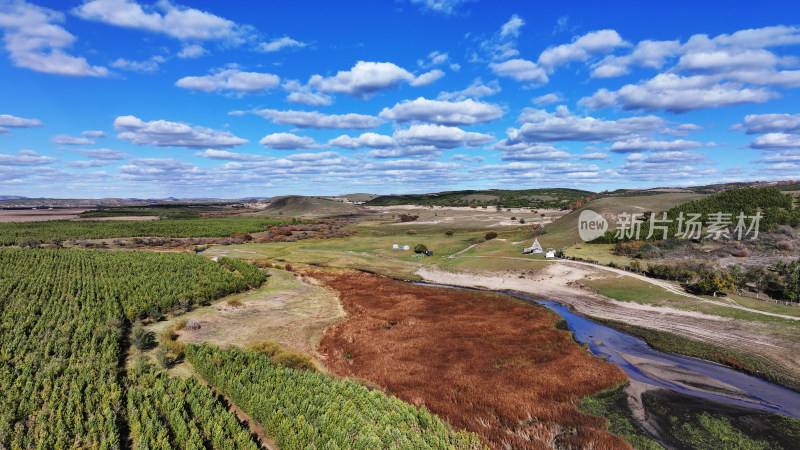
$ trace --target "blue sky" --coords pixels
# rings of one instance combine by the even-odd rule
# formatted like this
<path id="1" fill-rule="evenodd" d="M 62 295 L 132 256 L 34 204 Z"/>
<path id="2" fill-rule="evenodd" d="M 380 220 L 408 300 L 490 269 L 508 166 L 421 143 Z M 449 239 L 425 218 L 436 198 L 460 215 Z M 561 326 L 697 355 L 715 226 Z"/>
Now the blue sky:
<path id="1" fill-rule="evenodd" d="M 329 195 L 356 192 L 392 193 L 429 192 L 454 189 L 572 187 L 594 190 L 702 184 L 731 181 L 800 179 L 800 11 L 795 2 L 531 2 L 442 0 L 242 2 L 113 0 L 57 1 L 0 0 L 0 194 L 40 197 L 253 197 L 291 194 Z"/>

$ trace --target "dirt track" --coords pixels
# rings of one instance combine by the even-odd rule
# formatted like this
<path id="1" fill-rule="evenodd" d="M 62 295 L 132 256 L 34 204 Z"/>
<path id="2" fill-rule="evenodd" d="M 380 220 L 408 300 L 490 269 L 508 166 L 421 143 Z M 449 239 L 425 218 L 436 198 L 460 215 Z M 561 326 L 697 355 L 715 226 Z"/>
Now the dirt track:
<path id="1" fill-rule="evenodd" d="M 618 321 L 651 329 L 668 332 L 695 340 L 745 352 L 779 365 L 782 372 L 795 375 L 800 372 L 800 344 L 788 338 L 787 327 L 765 322 L 740 320 L 667 307 L 661 307 L 618 301 L 580 289 L 572 283 L 601 270 L 591 265 L 559 261 L 552 264 L 528 278 L 518 278 L 518 274 L 505 275 L 494 273 L 489 274 L 461 272 L 457 273 L 427 268 L 420 269 L 417 273 L 428 282 L 505 291 L 516 291 L 532 296 L 556 301 L 569 306 L 582 315 Z"/>
<path id="2" fill-rule="evenodd" d="M 675 284 L 668 281 L 651 278 L 643 275 L 615 268 L 603 266 L 601 267 L 595 264 L 579 261 L 569 261 L 569 264 L 586 266 L 595 269 L 615 273 L 621 276 L 631 277 L 660 287 L 672 293 L 703 302 L 750 312 L 783 319 L 800 321 L 800 317 L 773 313 L 762 311 L 741 306 L 731 302 L 715 301 L 689 294 Z M 531 259 L 513 257 L 503 257 L 491 256 L 490 258 L 512 259 L 528 261 Z M 451 256 L 449 258 L 456 257 L 461 253 L 473 247 L 474 245 Z M 563 263 L 563 261 L 555 260 L 544 260 L 553 263 Z M 469 257 L 479 258 L 485 256 L 471 256 Z"/>

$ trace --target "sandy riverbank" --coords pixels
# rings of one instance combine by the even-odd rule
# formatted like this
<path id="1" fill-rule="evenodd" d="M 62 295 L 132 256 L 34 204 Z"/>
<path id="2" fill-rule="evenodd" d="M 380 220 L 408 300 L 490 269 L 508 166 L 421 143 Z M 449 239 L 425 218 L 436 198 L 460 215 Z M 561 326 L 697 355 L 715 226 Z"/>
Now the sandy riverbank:
<path id="1" fill-rule="evenodd" d="M 581 315 L 617 321 L 650 329 L 667 332 L 698 341 L 740 351 L 770 360 L 782 367 L 786 373 L 800 373 L 800 344 L 786 336 L 785 331 L 767 322 L 740 320 L 673 308 L 618 301 L 581 289 L 576 283 L 589 275 L 597 273 L 601 269 L 569 262 L 556 262 L 533 274 L 527 273 L 523 279 L 518 272 L 501 273 L 451 272 L 439 269 L 423 268 L 417 272 L 426 282 L 493 290 L 518 292 L 530 296 L 559 302 Z"/>

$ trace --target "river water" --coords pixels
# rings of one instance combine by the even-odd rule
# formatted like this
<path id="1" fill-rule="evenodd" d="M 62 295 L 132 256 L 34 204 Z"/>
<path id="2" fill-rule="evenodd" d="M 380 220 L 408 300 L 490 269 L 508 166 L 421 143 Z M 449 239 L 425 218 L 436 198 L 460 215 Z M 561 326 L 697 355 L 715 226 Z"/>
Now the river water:
<path id="1" fill-rule="evenodd" d="M 527 296 L 494 291 L 489 291 L 523 299 L 537 303 L 555 312 L 565 319 L 577 341 L 587 344 L 594 355 L 608 360 L 623 369 L 630 379 L 653 386 L 733 405 L 776 413 L 800 419 L 800 394 L 791 390 L 712 362 L 658 351 L 652 348 L 642 340 L 591 321 L 572 313 L 564 306 L 556 302 L 539 300 Z M 470 289 L 459 287 L 425 283 L 418 284 L 459 289 Z"/>

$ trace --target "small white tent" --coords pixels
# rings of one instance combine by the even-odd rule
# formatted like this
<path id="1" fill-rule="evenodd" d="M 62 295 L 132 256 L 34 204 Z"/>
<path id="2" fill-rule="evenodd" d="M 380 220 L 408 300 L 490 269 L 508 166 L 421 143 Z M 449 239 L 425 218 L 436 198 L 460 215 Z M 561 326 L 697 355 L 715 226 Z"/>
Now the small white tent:
<path id="1" fill-rule="evenodd" d="M 540 244 L 536 238 L 535 240 L 531 247 L 523 249 L 523 254 L 529 254 L 534 253 L 539 254 L 543 253 L 543 250 Z"/>
<path id="2" fill-rule="evenodd" d="M 410 250 L 410 246 L 408 245 L 406 245 L 402 247 L 402 250 Z"/>
<path id="3" fill-rule="evenodd" d="M 398 244 L 393 244 L 392 249 L 395 249 L 396 250 L 400 248 Z"/>

